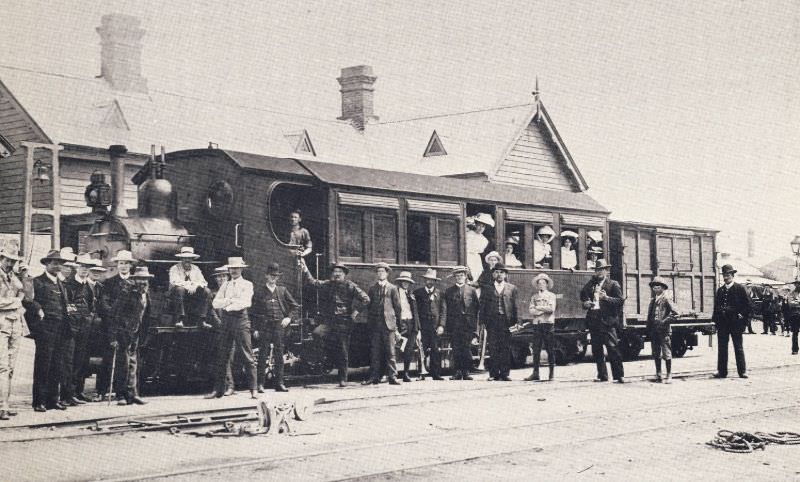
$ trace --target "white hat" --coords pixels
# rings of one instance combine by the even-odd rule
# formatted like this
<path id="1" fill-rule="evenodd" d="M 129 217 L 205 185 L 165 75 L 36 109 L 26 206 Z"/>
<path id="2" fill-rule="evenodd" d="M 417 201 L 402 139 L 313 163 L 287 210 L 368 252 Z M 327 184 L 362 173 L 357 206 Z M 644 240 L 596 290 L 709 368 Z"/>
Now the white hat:
<path id="1" fill-rule="evenodd" d="M 555 233 L 553 229 L 548 225 L 546 225 L 540 228 L 539 228 L 537 232 L 537 236 L 549 236 L 552 241 L 553 236 L 554 237 L 555 237 Z"/>
<path id="2" fill-rule="evenodd" d="M 4 248 L 0 249 L 0 257 L 4 257 L 14 261 L 20 261 L 22 258 L 12 251 L 5 249 L 7 248 Z"/>
<path id="3" fill-rule="evenodd" d="M 484 259 L 487 264 L 489 263 L 489 259 L 492 257 L 497 257 L 498 261 L 502 261 L 502 256 L 496 251 L 491 251 L 486 255 Z"/>
<path id="4" fill-rule="evenodd" d="M 181 247 L 180 252 L 175 255 L 176 257 L 183 258 L 189 258 L 196 259 L 201 257 L 195 253 L 193 247 L 192 247 L 184 246 L 186 247 Z"/>
<path id="5" fill-rule="evenodd" d="M 64 265 L 67 266 L 77 267 L 79 265 L 75 262 L 77 257 L 73 250 L 73 248 L 69 247 L 64 247 L 59 251 L 60 255 L 65 261 Z"/>
<path id="6" fill-rule="evenodd" d="M 569 230 L 565 230 L 561 232 L 560 236 L 563 237 L 575 238 L 576 239 L 578 238 L 578 234 L 573 231 Z"/>
<path id="7" fill-rule="evenodd" d="M 90 254 L 86 253 L 80 253 L 77 257 L 76 259 L 76 263 L 80 265 L 87 266 L 95 266 L 95 260 L 92 259 Z"/>
<path id="8" fill-rule="evenodd" d="M 132 253 L 127 250 L 119 250 L 116 255 L 109 261 L 116 262 L 121 261 L 136 262 L 137 260 L 133 258 Z"/>
<path id="9" fill-rule="evenodd" d="M 243 258 L 241 257 L 229 257 L 228 260 L 227 267 L 230 268 L 244 268 L 248 267 L 248 265 L 244 263 Z"/>
<path id="10" fill-rule="evenodd" d="M 484 213 L 478 213 L 475 217 L 475 221 L 478 222 L 482 223 L 491 227 L 495 227 L 495 223 L 493 219 L 490 214 Z"/>

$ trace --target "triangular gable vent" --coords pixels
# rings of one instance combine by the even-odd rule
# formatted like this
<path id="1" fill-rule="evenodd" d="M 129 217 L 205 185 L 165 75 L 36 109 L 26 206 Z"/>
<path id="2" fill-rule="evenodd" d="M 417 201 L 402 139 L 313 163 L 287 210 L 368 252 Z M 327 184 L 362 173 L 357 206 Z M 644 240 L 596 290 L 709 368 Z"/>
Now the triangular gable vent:
<path id="1" fill-rule="evenodd" d="M 110 128 L 130 130 L 129 126 L 127 122 L 120 106 L 117 100 L 113 100 L 112 102 L 96 106 L 101 112 L 101 126 Z"/>
<path id="2" fill-rule="evenodd" d="M 441 156 L 448 155 L 436 131 L 434 130 L 423 155 L 423 157 Z"/>
<path id="3" fill-rule="evenodd" d="M 291 144 L 295 153 L 302 154 L 300 153 L 316 156 L 315 150 L 308 134 L 307 130 L 303 129 L 302 131 L 286 134 L 284 136 Z"/>

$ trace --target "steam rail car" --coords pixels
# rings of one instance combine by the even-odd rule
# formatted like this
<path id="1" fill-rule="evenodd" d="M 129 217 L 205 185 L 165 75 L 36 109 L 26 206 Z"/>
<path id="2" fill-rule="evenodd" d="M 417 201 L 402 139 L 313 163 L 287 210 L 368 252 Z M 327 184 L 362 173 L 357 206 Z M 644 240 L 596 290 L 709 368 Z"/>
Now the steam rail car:
<path id="1" fill-rule="evenodd" d="M 65 244 L 97 252 L 107 262 L 118 249 L 129 249 L 156 274 L 151 290 L 157 305 L 145 351 L 142 373 L 144 380 L 162 383 L 207 381 L 214 344 L 214 334 L 195 328 L 175 328 L 164 295 L 168 289 L 167 272 L 181 246 L 190 245 L 201 255 L 200 265 L 209 280 L 211 271 L 231 256 L 242 256 L 250 266 L 244 276 L 257 284 L 263 283 L 268 262 L 279 262 L 284 272 L 282 281 L 303 304 L 303 318 L 295 324 L 285 356 L 291 371 L 308 373 L 327 368 L 312 348 L 310 332 L 319 321 L 317 293 L 303 285 L 293 247 L 289 245 L 289 215 L 294 209 L 302 211 L 302 224 L 310 232 L 314 249 L 305 259 L 318 278 L 327 278 L 332 261 L 344 262 L 350 269 L 350 278 L 365 289 L 374 281 L 373 264 L 379 261 L 391 264 L 395 275 L 401 270 L 409 270 L 417 281 L 429 266 L 438 270 L 442 290 L 452 282 L 447 278 L 454 266 L 466 264 L 467 217 L 485 212 L 496 222 L 483 233 L 492 248 L 502 253 L 507 246 L 521 266 L 510 270 L 509 281 L 519 288 L 519 314 L 528 319 L 528 303 L 533 293 L 532 278 L 542 271 L 552 276 L 558 298 L 556 327 L 559 363 L 582 358 L 587 344 L 585 313 L 577 294 L 592 275 L 592 261 L 605 253 L 614 265 L 626 267 L 613 273 L 630 296 L 635 295 L 636 317 L 648 298 L 641 287 L 651 275 L 664 272 L 664 264 L 632 270 L 629 258 L 632 249 L 660 264 L 663 246 L 658 227 L 608 221 L 609 212 L 585 193 L 556 191 L 491 183 L 480 180 L 419 175 L 302 160 L 271 157 L 218 149 L 200 149 L 168 153 L 160 165 L 153 159 L 136 179 L 139 189 L 138 213 L 100 212 L 92 224 L 67 231 Z M 370 360 L 365 316 L 360 314 L 351 342 L 351 366 L 366 366 Z M 529 341 L 523 332 L 515 337 L 514 353 L 517 364 L 524 363 Z M 630 239 L 646 239 L 645 231 L 655 233 L 654 248 L 646 256 L 644 244 L 630 245 Z M 699 249 L 713 248 L 713 232 L 705 230 Z M 561 235 L 573 237 L 572 252 L 562 250 Z M 684 276 L 680 270 L 672 272 L 682 297 Z M 713 262 L 703 255 L 699 270 L 713 269 Z M 701 291 L 710 286 L 701 276 Z M 705 298 L 700 297 L 699 306 L 704 309 Z"/>

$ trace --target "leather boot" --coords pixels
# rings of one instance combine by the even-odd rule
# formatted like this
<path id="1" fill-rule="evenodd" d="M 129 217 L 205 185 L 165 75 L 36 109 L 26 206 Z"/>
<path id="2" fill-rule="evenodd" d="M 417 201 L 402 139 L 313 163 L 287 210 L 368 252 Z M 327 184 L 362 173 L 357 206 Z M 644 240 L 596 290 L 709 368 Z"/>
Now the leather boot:
<path id="1" fill-rule="evenodd" d="M 403 374 L 402 378 L 403 382 L 412 382 L 412 380 L 409 376 L 407 371 L 404 371 Z"/>
<path id="2" fill-rule="evenodd" d="M 536 381 L 540 380 L 539 372 L 537 368 L 534 368 L 534 369 L 531 375 L 523 379 L 526 381 Z"/>

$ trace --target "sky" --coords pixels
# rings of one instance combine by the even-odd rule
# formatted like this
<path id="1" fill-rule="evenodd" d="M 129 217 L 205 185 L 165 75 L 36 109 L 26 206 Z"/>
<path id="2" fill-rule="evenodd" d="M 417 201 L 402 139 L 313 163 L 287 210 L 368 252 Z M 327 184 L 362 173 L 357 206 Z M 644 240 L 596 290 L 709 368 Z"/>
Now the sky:
<path id="1" fill-rule="evenodd" d="M 255 103 L 274 110 L 330 119 L 340 116 L 339 69 L 350 65 L 371 64 L 377 77 L 374 109 L 383 121 L 529 102 L 538 76 L 542 100 L 590 187 L 589 193 L 609 209 L 617 219 L 720 228 L 720 249 L 745 254 L 747 229 L 755 230 L 757 256 L 765 261 L 790 254 L 789 242 L 800 229 L 794 206 L 800 180 L 800 1 L 522 1 L 508 2 L 364 1 L 254 2 L 170 1 L 77 1 L 3 0 L 0 64 L 90 77 L 99 74 L 99 38 L 95 30 L 103 13 L 126 13 L 141 17 L 144 29 L 143 72 L 151 88 L 232 103 Z"/>

